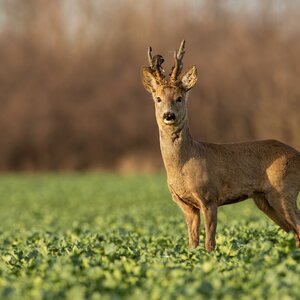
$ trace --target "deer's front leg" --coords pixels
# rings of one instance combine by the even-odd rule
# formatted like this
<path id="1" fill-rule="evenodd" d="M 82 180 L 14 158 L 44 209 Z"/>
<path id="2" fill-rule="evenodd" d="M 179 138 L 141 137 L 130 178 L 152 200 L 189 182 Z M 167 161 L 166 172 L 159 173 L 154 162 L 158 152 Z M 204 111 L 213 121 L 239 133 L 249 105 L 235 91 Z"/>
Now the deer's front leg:
<path id="1" fill-rule="evenodd" d="M 214 251 L 215 247 L 215 238 L 217 223 L 217 205 L 216 205 L 212 203 L 208 203 L 210 204 L 203 205 L 201 208 L 204 216 L 205 226 L 205 231 L 206 235 L 205 240 L 205 247 L 208 252 Z"/>
<path id="2" fill-rule="evenodd" d="M 180 199 L 179 199 L 175 196 L 173 196 L 173 200 L 177 203 L 182 210 L 185 218 L 188 230 L 189 243 L 189 247 L 192 248 L 196 248 L 199 244 L 199 237 L 200 217 L 200 213 L 199 209 L 193 207 L 186 204 Z"/>

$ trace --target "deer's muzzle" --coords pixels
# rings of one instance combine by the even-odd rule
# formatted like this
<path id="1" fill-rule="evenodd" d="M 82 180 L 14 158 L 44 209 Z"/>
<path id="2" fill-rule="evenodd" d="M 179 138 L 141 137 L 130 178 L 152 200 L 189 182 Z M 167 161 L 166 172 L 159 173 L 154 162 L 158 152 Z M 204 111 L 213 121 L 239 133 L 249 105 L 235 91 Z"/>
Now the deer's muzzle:
<path id="1" fill-rule="evenodd" d="M 175 122 L 176 118 L 175 114 L 171 112 L 166 112 L 168 113 L 164 113 L 163 118 L 164 122 L 167 124 L 171 124 Z"/>

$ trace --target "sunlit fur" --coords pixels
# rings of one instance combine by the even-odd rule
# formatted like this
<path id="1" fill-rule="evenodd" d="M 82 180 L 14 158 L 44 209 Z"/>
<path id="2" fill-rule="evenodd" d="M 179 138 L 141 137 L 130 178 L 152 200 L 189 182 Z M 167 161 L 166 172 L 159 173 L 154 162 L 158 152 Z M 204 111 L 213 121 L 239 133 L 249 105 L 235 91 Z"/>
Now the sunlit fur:
<path id="1" fill-rule="evenodd" d="M 215 247 L 215 235 L 217 223 L 217 208 L 222 205 L 230 204 L 252 198 L 257 206 L 261 210 L 285 231 L 294 233 L 296 244 L 300 248 L 300 212 L 297 206 L 297 197 L 300 190 L 300 152 L 287 145 L 275 140 L 254 141 L 239 143 L 219 144 L 196 141 L 190 135 L 187 113 L 187 91 L 195 85 L 197 79 L 195 68 L 190 70 L 183 75 L 176 85 L 170 86 L 161 83 L 144 67 L 142 74 L 142 80 L 145 87 L 152 95 L 155 103 L 156 120 L 159 128 L 160 144 L 163 159 L 167 174 L 168 186 L 174 201 L 179 205 L 183 212 L 187 223 L 190 247 L 197 247 L 199 242 L 200 211 L 204 214 L 206 236 L 205 243 L 207 251 L 212 251 Z M 176 121 L 171 124 L 166 124 L 163 119 L 163 114 L 168 111 L 176 113 Z M 175 102 L 180 95 L 183 102 Z M 156 102 L 159 96 L 162 102 Z M 235 217 L 239 220 L 239 214 Z"/>
<path id="2" fill-rule="evenodd" d="M 186 98 L 186 93 L 178 87 L 170 86 L 159 86 L 153 95 L 153 99 L 155 103 L 156 120 L 160 128 L 167 125 L 163 118 L 164 113 L 170 112 L 175 114 L 176 120 L 171 124 L 173 127 L 177 127 L 181 125 L 184 120 L 186 116 L 186 108 L 187 110 L 186 103 L 187 99 Z M 176 101 L 181 98 L 181 102 Z M 158 102 L 158 100 L 159 99 L 162 101 Z"/>

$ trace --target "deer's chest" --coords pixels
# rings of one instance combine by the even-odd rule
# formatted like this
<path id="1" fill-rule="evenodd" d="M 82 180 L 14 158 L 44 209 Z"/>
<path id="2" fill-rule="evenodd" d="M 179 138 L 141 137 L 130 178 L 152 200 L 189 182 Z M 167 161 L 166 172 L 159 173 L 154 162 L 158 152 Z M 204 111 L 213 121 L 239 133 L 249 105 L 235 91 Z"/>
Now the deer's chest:
<path id="1" fill-rule="evenodd" d="M 200 208 L 200 204 L 198 200 L 195 198 L 190 190 L 186 189 L 184 185 L 177 185 L 177 184 L 173 182 L 168 184 L 173 200 L 178 204 L 184 203 L 190 206 Z"/>
<path id="2" fill-rule="evenodd" d="M 201 161 L 191 159 L 179 169 L 175 170 L 168 170 L 168 183 L 171 193 L 175 194 L 186 202 L 193 204 L 197 207 L 199 206 L 199 199 L 202 199 L 204 201 L 209 201 L 214 194 L 209 184 L 207 173 L 205 171 L 205 167 Z"/>
<path id="3" fill-rule="evenodd" d="M 178 176 L 175 178 L 168 178 L 168 184 L 170 191 L 174 193 L 180 197 L 186 196 L 186 195 L 190 193 L 186 186 L 184 179 L 184 178 Z"/>
<path id="4" fill-rule="evenodd" d="M 173 197 L 176 202 L 181 201 L 191 206 L 195 207 L 200 208 L 199 198 L 206 198 L 201 195 L 204 195 L 206 190 L 205 186 L 202 186 L 202 183 L 200 183 L 195 180 L 191 180 L 191 178 L 189 178 L 182 176 L 178 176 L 175 178 L 170 178 L 168 179 L 168 183 L 169 189 Z"/>

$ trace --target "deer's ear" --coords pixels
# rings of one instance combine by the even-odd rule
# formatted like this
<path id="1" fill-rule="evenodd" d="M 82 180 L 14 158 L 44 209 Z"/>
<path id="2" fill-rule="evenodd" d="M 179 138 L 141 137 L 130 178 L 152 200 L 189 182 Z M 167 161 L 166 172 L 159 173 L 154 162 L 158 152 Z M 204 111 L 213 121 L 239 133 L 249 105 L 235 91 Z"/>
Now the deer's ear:
<path id="1" fill-rule="evenodd" d="M 151 72 L 148 67 L 143 66 L 142 68 L 141 75 L 142 81 L 145 88 L 149 93 L 151 93 L 155 92 L 157 87 L 157 83 L 155 79 L 155 78 Z"/>
<path id="2" fill-rule="evenodd" d="M 186 90 L 184 91 L 188 91 L 194 87 L 197 81 L 197 70 L 195 66 L 194 66 L 191 68 L 183 74 L 182 75 L 180 80 L 181 84 L 181 86 Z"/>

